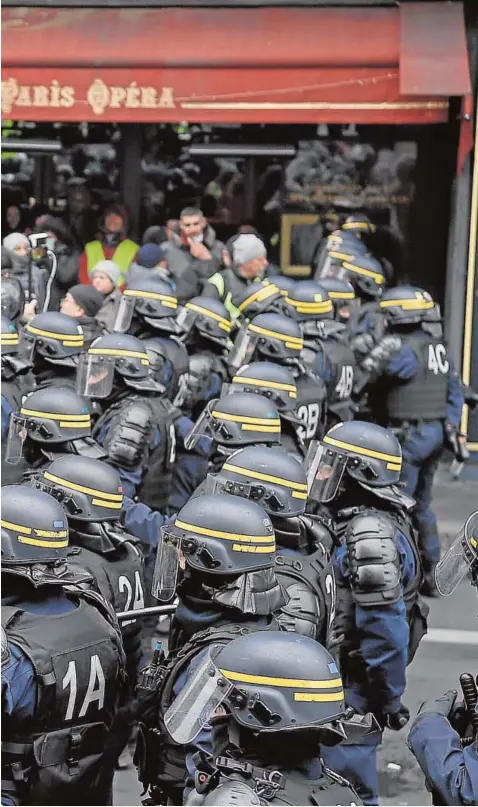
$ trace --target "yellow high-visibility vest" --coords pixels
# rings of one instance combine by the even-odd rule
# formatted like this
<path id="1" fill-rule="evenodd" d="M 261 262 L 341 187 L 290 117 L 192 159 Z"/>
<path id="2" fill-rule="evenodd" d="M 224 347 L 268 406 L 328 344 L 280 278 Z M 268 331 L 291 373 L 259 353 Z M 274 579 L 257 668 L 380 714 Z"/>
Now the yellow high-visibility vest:
<path id="1" fill-rule="evenodd" d="M 120 270 L 121 274 L 120 284 L 123 285 L 126 280 L 126 275 L 131 264 L 138 250 L 138 245 L 130 239 L 125 239 L 119 243 L 111 259 L 116 263 Z M 85 250 L 87 261 L 87 269 L 88 273 L 92 270 L 97 263 L 106 259 L 101 241 L 97 240 L 86 243 Z"/>

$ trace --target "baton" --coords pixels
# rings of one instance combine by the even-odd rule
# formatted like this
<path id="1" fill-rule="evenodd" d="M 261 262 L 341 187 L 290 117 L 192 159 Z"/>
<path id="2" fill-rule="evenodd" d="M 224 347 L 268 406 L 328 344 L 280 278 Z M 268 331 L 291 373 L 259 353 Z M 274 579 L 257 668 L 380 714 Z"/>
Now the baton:
<path id="1" fill-rule="evenodd" d="M 161 615 L 173 614 L 177 608 L 175 604 L 170 605 L 152 606 L 134 610 L 134 609 L 116 613 L 116 618 L 120 621 L 128 619 L 132 617 L 138 617 L 152 615 L 156 614 Z"/>
<path id="2" fill-rule="evenodd" d="M 478 714 L 476 711 L 476 707 L 478 699 L 478 693 L 476 685 L 472 675 L 469 673 L 463 673 L 459 678 L 464 698 L 465 704 L 469 713 L 474 735 L 478 735 Z"/>

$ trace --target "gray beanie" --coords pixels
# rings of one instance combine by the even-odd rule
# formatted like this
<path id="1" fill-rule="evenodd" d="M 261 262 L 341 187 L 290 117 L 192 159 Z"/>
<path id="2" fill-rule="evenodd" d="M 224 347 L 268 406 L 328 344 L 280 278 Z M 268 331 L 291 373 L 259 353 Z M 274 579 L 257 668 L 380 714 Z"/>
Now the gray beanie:
<path id="1" fill-rule="evenodd" d="M 102 260 L 95 264 L 95 265 L 89 272 L 90 278 L 92 278 L 96 272 L 101 272 L 108 276 L 116 287 L 118 287 L 121 281 L 121 271 L 118 265 L 112 260 Z"/>
<path id="2" fill-rule="evenodd" d="M 251 233 L 252 234 L 241 234 L 233 241 L 232 250 L 233 259 L 234 263 L 240 266 L 258 257 L 266 257 L 267 253 L 266 248 L 262 240 L 257 236 Z"/>
<path id="3" fill-rule="evenodd" d="M 29 240 L 26 235 L 17 232 L 13 232 L 6 236 L 3 240 L 3 245 L 7 250 L 11 251 L 15 250 L 18 246 L 25 246 L 29 248 L 31 247 Z"/>

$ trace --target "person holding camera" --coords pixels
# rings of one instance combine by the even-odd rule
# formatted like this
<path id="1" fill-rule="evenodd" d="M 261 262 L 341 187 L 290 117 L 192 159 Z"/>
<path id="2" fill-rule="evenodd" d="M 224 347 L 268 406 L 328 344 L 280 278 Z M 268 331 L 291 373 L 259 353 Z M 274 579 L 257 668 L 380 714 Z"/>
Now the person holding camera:
<path id="1" fill-rule="evenodd" d="M 2 252 L 2 277 L 13 277 L 19 281 L 25 294 L 25 304 L 23 317 L 27 322 L 38 311 L 42 310 L 47 296 L 48 272 L 34 261 L 32 257 L 32 244 L 26 235 L 19 233 L 11 233 L 3 239 Z"/>

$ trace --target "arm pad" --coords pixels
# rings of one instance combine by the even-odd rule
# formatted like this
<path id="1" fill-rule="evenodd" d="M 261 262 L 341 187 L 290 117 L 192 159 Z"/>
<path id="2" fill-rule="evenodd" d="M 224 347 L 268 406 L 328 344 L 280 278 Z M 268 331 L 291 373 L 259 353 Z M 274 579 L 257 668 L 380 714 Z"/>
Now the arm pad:
<path id="1" fill-rule="evenodd" d="M 372 606 L 393 604 L 399 600 L 401 595 L 401 581 L 400 558 L 395 542 L 396 527 L 386 517 L 374 515 L 360 515 L 350 522 L 345 535 L 347 548 L 351 590 L 355 602 L 361 606 Z"/>

